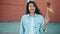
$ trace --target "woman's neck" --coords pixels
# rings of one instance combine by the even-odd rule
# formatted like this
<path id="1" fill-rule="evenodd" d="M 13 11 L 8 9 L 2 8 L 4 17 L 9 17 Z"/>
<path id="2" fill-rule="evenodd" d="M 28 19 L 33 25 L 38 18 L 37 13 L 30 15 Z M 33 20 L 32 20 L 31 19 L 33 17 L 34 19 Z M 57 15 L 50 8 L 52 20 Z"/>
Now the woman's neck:
<path id="1" fill-rule="evenodd" d="M 33 16 L 34 16 L 35 13 L 30 13 L 31 18 Z"/>

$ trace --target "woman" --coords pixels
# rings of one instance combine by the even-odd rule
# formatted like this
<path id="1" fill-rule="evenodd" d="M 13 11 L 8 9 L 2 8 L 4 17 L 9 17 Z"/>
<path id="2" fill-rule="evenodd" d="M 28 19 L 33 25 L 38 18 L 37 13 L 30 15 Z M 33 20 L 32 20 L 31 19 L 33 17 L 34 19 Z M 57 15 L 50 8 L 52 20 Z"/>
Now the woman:
<path id="1" fill-rule="evenodd" d="M 27 11 L 25 16 L 24 14 L 21 20 L 20 29 L 20 34 L 43 34 L 44 30 L 45 31 L 47 23 L 49 22 L 48 18 L 46 16 L 45 21 L 43 15 L 41 14 L 35 2 L 31 1 L 27 3 L 26 10 Z"/>

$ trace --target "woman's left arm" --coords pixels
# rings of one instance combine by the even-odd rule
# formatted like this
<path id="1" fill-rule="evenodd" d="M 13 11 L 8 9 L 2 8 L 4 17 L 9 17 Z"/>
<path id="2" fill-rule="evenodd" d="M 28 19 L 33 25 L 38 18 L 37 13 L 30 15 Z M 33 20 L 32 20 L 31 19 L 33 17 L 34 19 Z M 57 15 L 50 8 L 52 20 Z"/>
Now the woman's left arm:
<path id="1" fill-rule="evenodd" d="M 45 31 L 46 27 L 46 26 L 50 20 L 51 19 L 47 16 L 45 16 L 45 22 L 43 26 L 42 27 L 43 31 Z"/>

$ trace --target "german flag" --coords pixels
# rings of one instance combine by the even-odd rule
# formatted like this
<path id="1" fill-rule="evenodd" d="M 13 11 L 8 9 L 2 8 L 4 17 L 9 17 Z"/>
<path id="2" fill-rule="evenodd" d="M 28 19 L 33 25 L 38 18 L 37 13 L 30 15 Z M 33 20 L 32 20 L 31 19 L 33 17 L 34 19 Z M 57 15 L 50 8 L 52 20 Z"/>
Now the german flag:
<path id="1" fill-rule="evenodd" d="M 53 10 L 50 2 L 47 2 L 47 11 L 53 13 Z"/>

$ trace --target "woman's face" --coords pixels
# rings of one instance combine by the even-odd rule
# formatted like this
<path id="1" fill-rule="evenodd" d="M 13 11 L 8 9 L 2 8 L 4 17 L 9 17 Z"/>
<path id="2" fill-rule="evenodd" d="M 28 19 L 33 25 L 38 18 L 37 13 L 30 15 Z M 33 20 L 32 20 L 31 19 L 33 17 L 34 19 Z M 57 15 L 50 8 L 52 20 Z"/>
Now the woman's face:
<path id="1" fill-rule="evenodd" d="M 29 9 L 30 13 L 34 13 L 36 8 L 34 6 L 31 2 L 29 5 Z"/>

